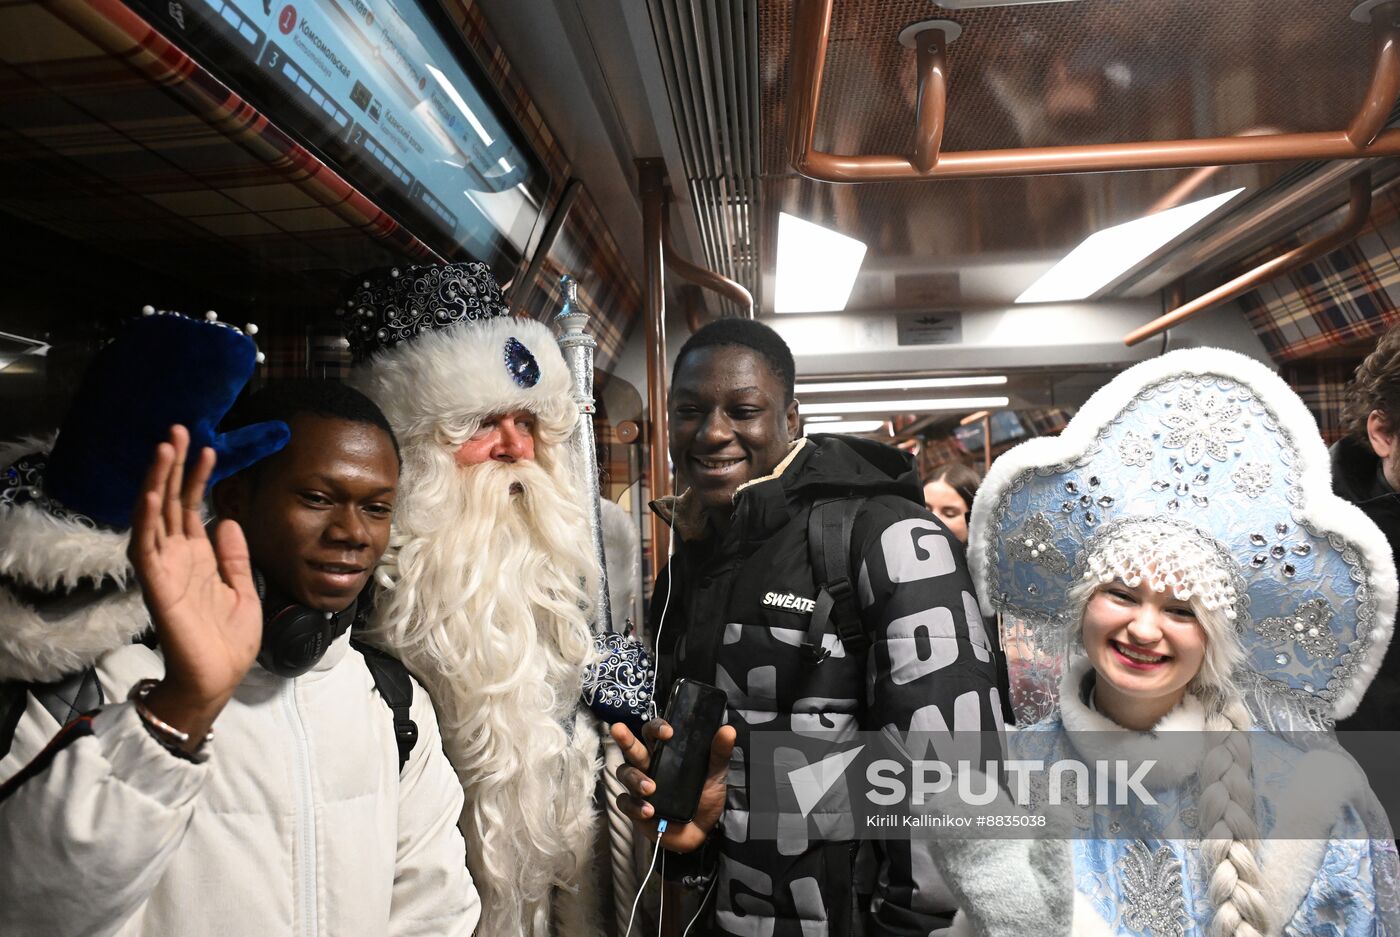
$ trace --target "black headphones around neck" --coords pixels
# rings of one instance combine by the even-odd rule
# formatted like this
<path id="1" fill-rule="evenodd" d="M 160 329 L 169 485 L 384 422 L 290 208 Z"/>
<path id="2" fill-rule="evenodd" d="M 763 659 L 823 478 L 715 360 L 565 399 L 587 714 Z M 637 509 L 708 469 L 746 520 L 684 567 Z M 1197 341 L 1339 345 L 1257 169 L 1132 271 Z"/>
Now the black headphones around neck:
<path id="1" fill-rule="evenodd" d="M 269 583 L 260 571 L 253 569 L 253 579 L 263 607 L 263 632 L 257 662 L 266 670 L 280 677 L 293 678 L 304 674 L 318 663 L 333 642 L 350 628 L 355 618 L 357 602 L 353 601 L 347 608 L 339 612 L 324 612 L 301 605 L 287 597 Z"/>

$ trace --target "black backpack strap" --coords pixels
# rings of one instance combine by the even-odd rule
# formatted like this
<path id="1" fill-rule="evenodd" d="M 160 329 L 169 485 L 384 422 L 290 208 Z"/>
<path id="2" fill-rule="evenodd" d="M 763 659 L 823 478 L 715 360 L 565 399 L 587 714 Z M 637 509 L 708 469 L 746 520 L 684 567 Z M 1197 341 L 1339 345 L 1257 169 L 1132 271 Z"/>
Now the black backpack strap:
<path id="1" fill-rule="evenodd" d="M 51 682 L 0 682 L 0 758 L 5 757 L 11 749 L 18 725 L 27 707 L 27 697 L 32 694 L 50 714 L 60 726 L 65 726 L 78 716 L 98 709 L 106 702 L 95 667 L 90 667 Z"/>
<path id="2" fill-rule="evenodd" d="M 818 591 L 803 649 L 807 661 L 814 665 L 820 664 L 830 654 L 821 644 L 832 618 L 843 644 L 852 654 L 864 653 L 870 642 L 860 622 L 850 575 L 850 556 L 854 519 L 864 499 L 856 497 L 819 500 L 812 506 L 808 521 L 808 538 L 809 555 Z"/>
<path id="3" fill-rule="evenodd" d="M 106 702 L 94 666 L 83 670 L 66 676 L 55 681 L 44 683 L 33 682 L 28 685 L 29 692 L 42 704 L 61 727 L 78 716 L 99 708 Z"/>
<path id="4" fill-rule="evenodd" d="M 7 756 L 12 746 L 19 722 L 26 708 L 27 688 L 25 684 L 13 681 L 0 682 L 0 760 Z"/>
<path id="5" fill-rule="evenodd" d="M 403 770 L 418 739 L 418 728 L 411 716 L 413 686 L 411 677 L 401 661 L 378 649 L 357 640 L 351 640 L 352 646 L 361 653 L 370 672 L 376 689 L 392 713 L 394 728 L 399 754 L 399 770 Z"/>

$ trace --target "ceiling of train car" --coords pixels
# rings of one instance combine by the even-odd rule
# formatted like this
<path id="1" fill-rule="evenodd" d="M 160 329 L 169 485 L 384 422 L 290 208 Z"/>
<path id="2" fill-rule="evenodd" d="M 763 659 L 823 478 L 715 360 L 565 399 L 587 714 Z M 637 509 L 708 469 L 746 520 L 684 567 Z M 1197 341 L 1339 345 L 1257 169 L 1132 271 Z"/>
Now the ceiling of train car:
<path id="1" fill-rule="evenodd" d="M 842 0 L 834 6 L 815 143 L 820 150 L 850 154 L 910 152 L 916 95 L 914 53 L 896 40 L 901 29 L 912 22 L 943 17 L 960 23 L 963 34 L 947 47 L 948 105 L 944 151 L 1222 136 L 1268 127 L 1291 131 L 1334 130 L 1346 125 L 1365 92 L 1371 68 L 1370 27 L 1349 20 L 1352 0 L 1178 0 L 1168 3 L 1092 0 L 946 11 L 928 0 Z M 790 169 L 785 137 L 793 0 L 764 0 L 759 17 L 762 133 L 763 248 L 765 284 L 773 275 L 777 215 L 782 210 L 819 222 L 868 243 L 869 255 L 848 309 L 905 307 L 947 302 L 1009 303 L 1044 270 L 1092 232 L 1144 215 L 1190 170 L 868 184 L 845 186 L 803 180 Z M 1228 167 L 1201 185 L 1193 199 L 1243 185 L 1255 193 L 1286 170 L 1286 165 Z"/>
<path id="2" fill-rule="evenodd" d="M 641 229 L 636 203 L 626 198 L 632 158 L 665 155 L 677 201 L 698 206 L 697 190 L 724 187 L 720 176 L 751 159 L 719 164 L 689 181 L 671 136 L 699 138 L 661 79 L 660 47 L 686 52 L 698 34 L 724 47 L 705 56 L 753 68 L 757 133 L 735 141 L 752 146 L 763 310 L 771 314 L 779 211 L 820 222 L 870 245 L 849 310 L 906 310 L 1004 305 L 1088 234 L 1144 214 L 1190 170 L 831 186 L 801 178 L 789 166 L 785 138 L 794 0 L 731 1 L 730 33 L 699 22 L 709 8 L 683 0 L 560 0 L 523 13 L 513 0 L 480 0 L 512 48 L 540 58 L 540 35 L 553 39 L 551 62 L 569 60 L 585 80 L 566 80 L 541 67 L 523 69 L 530 84 L 589 188 L 608 197 L 609 223 L 635 262 Z M 950 11 L 929 0 L 836 0 L 816 146 L 843 153 L 905 152 L 912 146 L 915 62 L 896 37 L 909 22 L 937 17 L 957 20 L 964 31 L 949 48 L 947 150 L 1223 135 L 1270 127 L 1291 131 L 1334 130 L 1348 122 L 1365 89 L 1371 65 L 1370 29 L 1348 19 L 1352 0 L 1086 0 Z M 274 294 L 285 305 L 324 306 L 316 285 L 339 281 L 343 273 L 396 260 L 387 246 L 366 237 L 57 20 L 38 1 L 0 6 L 0 167 L 0 210 L 193 282 L 203 291 Z M 1193 198 L 1244 184 L 1247 198 L 1271 185 L 1295 185 L 1286 165 L 1230 167 L 1208 179 Z M 682 239 L 697 244 L 706 234 L 677 211 Z M 665 35 L 667 24 L 684 27 L 688 8 L 696 35 Z M 1053 390 L 1073 373 L 1044 375 Z"/>

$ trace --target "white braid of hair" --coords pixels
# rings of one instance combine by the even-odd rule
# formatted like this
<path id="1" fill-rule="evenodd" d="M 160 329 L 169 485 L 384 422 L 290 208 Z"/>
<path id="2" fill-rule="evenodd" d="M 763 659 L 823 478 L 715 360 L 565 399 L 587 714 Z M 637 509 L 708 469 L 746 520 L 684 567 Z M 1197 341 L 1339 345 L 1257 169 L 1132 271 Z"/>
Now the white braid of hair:
<path id="1" fill-rule="evenodd" d="M 1200 772 L 1202 789 L 1199 805 L 1202 856 L 1211 868 L 1207 893 L 1216 911 L 1208 929 L 1211 937 L 1258 937 L 1269 932 L 1269 908 L 1261 891 L 1262 875 L 1257 859 L 1259 832 L 1254 814 L 1254 795 L 1250 777 L 1252 758 L 1247 731 L 1253 726 L 1248 711 L 1237 691 L 1204 692 L 1207 714 L 1204 730 L 1222 735 L 1222 740 L 1205 755 Z"/>

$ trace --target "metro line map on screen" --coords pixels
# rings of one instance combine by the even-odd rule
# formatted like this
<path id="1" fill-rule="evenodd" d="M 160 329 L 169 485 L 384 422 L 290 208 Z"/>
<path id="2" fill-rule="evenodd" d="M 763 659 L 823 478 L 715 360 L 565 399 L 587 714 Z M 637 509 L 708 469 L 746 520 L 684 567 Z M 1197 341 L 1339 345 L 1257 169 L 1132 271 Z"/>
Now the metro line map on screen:
<path id="1" fill-rule="evenodd" d="M 429 13 L 416 3 L 360 0 L 130 0 L 155 18 L 171 40 L 186 46 L 279 125 L 285 125 L 345 170 L 347 177 L 377 199 L 413 207 L 413 212 L 478 259 L 513 266 L 525 252 L 544 198 L 545 173 L 494 104 L 483 97 L 484 79 L 472 76 L 449 47 Z"/>

